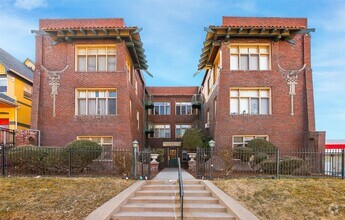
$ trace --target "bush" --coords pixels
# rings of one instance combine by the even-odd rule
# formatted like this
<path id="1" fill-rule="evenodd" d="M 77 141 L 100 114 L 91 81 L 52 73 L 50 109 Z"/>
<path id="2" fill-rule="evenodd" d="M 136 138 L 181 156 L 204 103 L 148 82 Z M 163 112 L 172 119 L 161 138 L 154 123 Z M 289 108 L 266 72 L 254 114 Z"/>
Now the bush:
<path id="1" fill-rule="evenodd" d="M 80 170 L 82 173 L 82 170 L 94 160 L 100 157 L 102 153 L 102 147 L 98 144 L 95 142 L 87 140 L 77 140 L 70 143 L 66 146 L 67 151 L 71 151 L 71 165 L 72 169 Z"/>
<path id="2" fill-rule="evenodd" d="M 233 151 L 231 150 L 222 150 L 220 153 L 220 157 L 223 163 L 223 166 L 226 177 L 227 176 L 231 173 L 232 173 L 234 167 L 234 163 L 232 159 L 233 159 Z"/>
<path id="3" fill-rule="evenodd" d="M 254 164 L 258 164 L 262 162 L 263 161 L 268 159 L 268 154 L 266 153 L 260 152 L 254 155 Z"/>
<path id="4" fill-rule="evenodd" d="M 276 174 L 277 168 L 277 164 L 275 160 L 265 160 L 260 163 L 260 166 L 263 172 L 267 174 Z"/>
<path id="5" fill-rule="evenodd" d="M 300 167 L 296 169 L 291 173 L 294 175 L 299 175 L 303 176 L 310 175 L 311 173 L 311 169 L 310 165 L 304 164 L 306 165 L 303 165 Z"/>
<path id="6" fill-rule="evenodd" d="M 233 157 L 236 159 L 240 159 L 244 162 L 248 162 L 251 157 L 253 154 L 253 150 L 251 148 L 245 147 L 235 147 L 233 150 Z"/>
<path id="7" fill-rule="evenodd" d="M 47 155 L 44 159 L 44 165 L 48 174 L 67 174 L 68 172 L 68 151 L 65 149 L 67 148 L 51 148 L 48 150 L 49 152 Z"/>
<path id="8" fill-rule="evenodd" d="M 128 151 L 119 151 L 114 154 L 112 159 L 118 173 L 123 175 L 128 176 L 131 174 L 133 161 L 133 156 L 132 152 Z"/>
<path id="9" fill-rule="evenodd" d="M 152 151 L 152 154 L 159 154 L 158 159 L 157 157 L 157 162 L 162 162 L 165 160 L 163 160 L 165 156 L 165 154 L 164 156 L 165 152 L 164 149 L 156 149 Z"/>
<path id="10" fill-rule="evenodd" d="M 248 142 L 247 147 L 251 148 L 255 154 L 260 153 L 265 153 L 270 155 L 276 153 L 277 151 L 277 147 L 268 141 L 263 139 L 258 139 L 253 139 L 252 140 Z"/>
<path id="11" fill-rule="evenodd" d="M 297 169 L 304 165 L 305 165 L 305 163 L 303 159 L 295 157 L 284 157 L 280 162 L 280 170 L 281 174 L 285 174 L 289 175 L 291 174 Z"/>

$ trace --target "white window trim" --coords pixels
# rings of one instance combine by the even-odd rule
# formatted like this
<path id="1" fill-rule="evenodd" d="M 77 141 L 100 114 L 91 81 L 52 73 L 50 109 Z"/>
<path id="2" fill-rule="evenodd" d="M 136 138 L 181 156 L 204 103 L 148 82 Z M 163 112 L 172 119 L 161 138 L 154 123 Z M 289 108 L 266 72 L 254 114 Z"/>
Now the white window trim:
<path id="1" fill-rule="evenodd" d="M 232 70 L 231 67 L 231 61 L 229 63 L 229 70 L 234 71 L 270 71 L 272 68 L 272 48 L 271 44 L 265 43 L 233 43 L 228 46 L 230 57 L 231 60 L 231 51 L 230 52 L 231 46 L 238 46 L 239 51 L 240 49 L 240 47 L 243 46 L 259 46 L 257 47 L 263 46 L 267 46 L 268 48 L 268 69 L 266 70 L 260 70 L 260 61 L 259 61 L 258 65 L 259 69 L 257 70 L 249 70 L 251 69 L 245 70 L 240 70 L 240 65 L 241 67 L 240 60 L 240 54 L 242 53 L 238 52 L 239 57 L 238 55 L 239 62 L 238 65 L 238 70 Z M 259 58 L 260 56 L 260 50 L 259 52 Z M 260 58 L 258 59 L 260 60 Z"/>
<path id="2" fill-rule="evenodd" d="M 150 115 L 167 115 L 171 115 L 171 102 L 169 101 L 154 101 L 154 106 L 155 108 L 156 107 L 155 103 L 164 103 L 163 108 L 164 106 L 164 112 L 166 113 L 166 107 L 168 106 L 167 103 L 169 103 L 170 110 L 169 114 L 159 114 L 155 114 L 155 111 L 153 107 L 152 112 L 151 110 Z M 159 106 L 163 106 L 161 105 L 156 105 Z"/>
<path id="3" fill-rule="evenodd" d="M 234 145 L 242 144 L 242 147 L 244 147 L 246 143 L 245 143 L 246 141 L 244 139 L 247 137 L 255 137 L 252 139 L 263 137 L 265 137 L 268 142 L 269 140 L 269 135 L 233 135 L 232 138 L 232 148 L 234 148 Z M 237 137 L 239 137 L 243 138 L 243 141 L 242 143 L 236 142 L 238 143 L 234 143 L 234 139 Z"/>
<path id="4" fill-rule="evenodd" d="M 77 45 L 75 48 L 75 71 L 78 72 L 113 72 L 117 70 L 116 65 L 117 67 L 117 49 L 116 44 L 88 44 L 86 45 Z M 78 52 L 80 48 L 85 47 L 87 52 L 87 49 L 90 48 L 105 48 L 108 52 L 108 47 L 114 48 L 115 50 L 115 54 L 109 54 L 115 56 L 115 70 L 110 70 L 112 71 L 107 70 L 108 68 L 108 53 L 107 51 L 105 55 L 106 55 L 106 66 L 105 64 L 106 70 L 102 71 L 97 70 L 98 66 L 98 61 L 96 58 L 96 70 L 94 71 L 88 71 L 87 68 L 87 53 L 86 54 L 85 71 L 79 71 L 78 68 Z"/>
<path id="5" fill-rule="evenodd" d="M 176 124 L 175 127 L 175 138 L 182 138 L 183 134 L 181 137 L 177 136 L 177 130 L 179 125 L 180 127 L 179 129 L 181 130 L 181 126 L 189 126 L 189 128 L 183 128 L 184 130 L 191 129 L 192 125 L 191 127 L 191 124 Z"/>
<path id="6" fill-rule="evenodd" d="M 268 110 L 269 110 L 268 114 L 260 114 L 261 110 L 261 108 L 259 108 L 259 114 L 251 114 L 251 105 L 248 106 L 249 110 L 245 115 L 256 115 L 254 116 L 263 115 L 271 115 L 272 113 L 272 95 L 271 88 L 269 87 L 231 87 L 229 91 L 229 114 L 232 115 L 243 115 L 240 111 L 240 109 L 238 109 L 238 113 L 236 114 L 232 114 L 231 111 L 231 98 L 238 98 L 240 101 L 241 96 L 236 97 L 232 97 L 231 94 L 231 90 L 258 90 L 259 94 L 259 102 L 260 104 L 261 99 L 260 94 L 260 90 L 268 90 L 268 99 L 269 106 Z M 239 100 L 239 104 L 238 108 L 240 108 L 240 102 Z M 242 97 L 245 98 L 247 97 Z M 265 96 L 264 98 L 266 98 Z"/>
<path id="7" fill-rule="evenodd" d="M 175 115 L 193 115 L 193 110 L 192 103 L 189 101 L 175 101 Z M 182 110 L 180 109 L 180 114 L 177 114 L 177 109 L 178 105 L 180 108 L 183 106 L 190 106 L 188 105 L 182 105 L 177 103 L 190 103 L 191 109 L 191 114 L 181 114 Z"/>
<path id="8" fill-rule="evenodd" d="M 118 100 L 118 90 L 115 88 L 94 88 L 77 88 L 75 91 L 75 115 L 78 116 L 114 116 L 118 114 L 118 104 L 117 106 Z M 78 98 L 79 100 L 78 93 L 80 91 L 86 91 L 86 93 L 89 91 L 105 91 L 108 95 L 106 98 L 106 114 L 104 115 L 92 115 L 88 114 L 88 102 L 87 101 L 88 97 L 84 98 L 86 99 L 86 112 L 87 114 L 83 115 L 79 115 L 78 112 L 79 108 L 78 103 Z M 111 99 L 115 99 L 116 101 L 116 110 L 115 114 L 108 114 L 108 100 L 109 98 Z M 110 91 L 115 91 L 116 93 L 116 97 L 109 97 L 109 92 Z"/>
<path id="9" fill-rule="evenodd" d="M 153 125 L 154 131 L 155 132 L 156 129 L 155 126 L 164 126 L 165 133 L 166 135 L 167 126 L 169 126 L 169 137 L 156 137 L 155 134 L 155 133 L 153 134 L 153 138 L 161 138 L 167 139 L 171 138 L 172 134 L 171 136 L 171 125 L 169 124 L 155 124 Z"/>

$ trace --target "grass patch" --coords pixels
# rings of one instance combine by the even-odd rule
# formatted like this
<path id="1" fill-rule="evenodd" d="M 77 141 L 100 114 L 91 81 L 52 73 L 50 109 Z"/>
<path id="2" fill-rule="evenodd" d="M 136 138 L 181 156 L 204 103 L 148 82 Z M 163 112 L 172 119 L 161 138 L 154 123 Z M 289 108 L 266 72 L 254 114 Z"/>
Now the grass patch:
<path id="1" fill-rule="evenodd" d="M 16 178 L 0 178 L 0 219 L 83 219 L 96 208 L 100 206 L 135 182 L 131 180 L 127 180 L 111 178 L 51 178 L 47 177 L 39 178 L 30 178 L 18 177 Z"/>
<path id="2" fill-rule="evenodd" d="M 246 207 L 261 219 L 345 219 L 345 181 L 338 179 L 265 179 L 231 179 L 229 180 L 216 180 L 212 182 Z"/>

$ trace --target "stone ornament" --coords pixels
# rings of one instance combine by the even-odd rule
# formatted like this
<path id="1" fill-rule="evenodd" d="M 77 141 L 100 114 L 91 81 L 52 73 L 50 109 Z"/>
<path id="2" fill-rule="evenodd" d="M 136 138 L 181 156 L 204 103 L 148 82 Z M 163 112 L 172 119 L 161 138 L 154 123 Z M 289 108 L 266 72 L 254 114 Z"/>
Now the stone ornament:
<path id="1" fill-rule="evenodd" d="M 57 116 L 56 115 L 56 97 L 58 94 L 58 88 L 60 84 L 60 77 L 62 73 L 66 71 L 69 65 L 65 65 L 67 66 L 62 70 L 58 70 L 54 71 L 49 70 L 45 67 L 42 64 L 41 67 L 48 75 L 49 86 L 51 86 L 51 94 L 53 98 L 53 117 Z"/>

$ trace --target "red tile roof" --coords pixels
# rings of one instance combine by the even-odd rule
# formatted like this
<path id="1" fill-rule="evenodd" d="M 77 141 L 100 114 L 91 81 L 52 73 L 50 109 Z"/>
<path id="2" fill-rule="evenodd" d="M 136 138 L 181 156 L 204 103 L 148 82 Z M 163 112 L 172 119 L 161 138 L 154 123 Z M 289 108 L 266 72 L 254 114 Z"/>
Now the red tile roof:
<path id="1" fill-rule="evenodd" d="M 191 96 L 198 93 L 198 88 L 200 87 L 147 87 L 148 93 L 155 96 Z"/>
<path id="2" fill-rule="evenodd" d="M 307 19 L 305 18 L 292 18 L 270 17 L 235 17 L 223 16 L 222 26 L 234 27 L 246 27 L 251 28 L 249 27 L 264 28 L 280 28 L 299 29 L 303 29 L 307 28 Z"/>
<path id="3" fill-rule="evenodd" d="M 124 19 L 120 18 L 112 18 L 110 19 L 40 19 L 39 24 L 40 29 L 43 30 L 52 30 L 67 29 L 69 28 L 74 29 L 78 29 L 82 28 L 86 29 L 97 28 L 118 28 L 125 27 Z"/>

